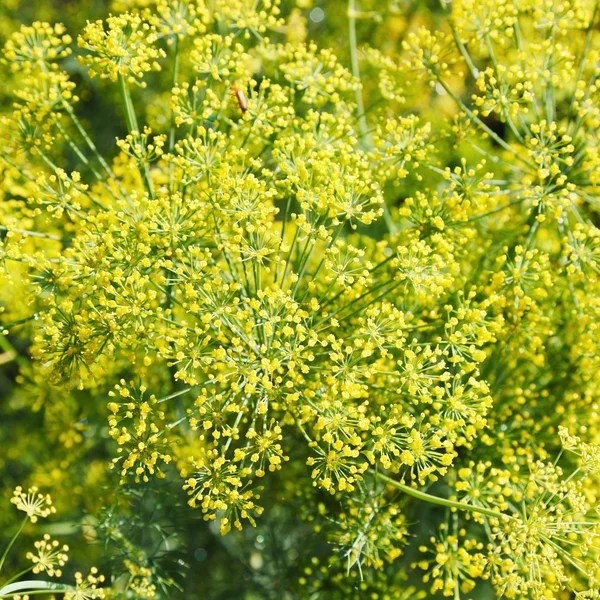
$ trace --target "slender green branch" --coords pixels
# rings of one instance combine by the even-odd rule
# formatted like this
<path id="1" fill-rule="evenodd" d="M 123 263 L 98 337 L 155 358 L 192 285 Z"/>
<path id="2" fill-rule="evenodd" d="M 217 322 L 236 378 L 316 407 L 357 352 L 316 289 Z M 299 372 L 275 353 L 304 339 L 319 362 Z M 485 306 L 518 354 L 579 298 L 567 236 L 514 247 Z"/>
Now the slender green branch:
<path id="1" fill-rule="evenodd" d="M 577 83 L 581 78 L 585 65 L 586 60 L 587 60 L 590 47 L 596 18 L 600 4 L 599 0 L 596 0 L 588 26 L 584 46 L 580 58 L 576 80 Z"/>
<path id="2" fill-rule="evenodd" d="M 176 87 L 178 79 L 179 71 L 180 45 L 179 38 L 177 35 L 174 42 L 174 60 L 173 71 L 172 88 Z M 171 115 L 171 119 L 169 141 L 169 153 L 172 154 L 174 148 L 176 132 L 175 115 L 175 110 L 172 108 Z M 173 181 L 173 171 L 174 169 L 172 159 L 169 165 L 169 189 L 172 189 Z"/>
<path id="3" fill-rule="evenodd" d="M 123 106 L 127 126 L 128 130 L 131 135 L 140 139 L 140 132 L 127 80 L 125 76 L 119 75 L 119 89 Z M 139 161 L 139 166 L 146 190 L 150 198 L 154 198 L 151 180 L 148 168 L 145 162 Z"/>
<path id="4" fill-rule="evenodd" d="M 37 237 L 50 240 L 64 242 L 69 241 L 65 238 L 64 238 L 50 234 L 35 231 L 19 229 L 15 228 L 9 228 L 3 225 L 0 225 L 0 231 L 9 231 L 23 235 L 28 236 Z"/>
<path id="5" fill-rule="evenodd" d="M 585 42 L 582 51 L 578 67 L 577 76 L 575 82 L 575 90 L 570 104 L 569 115 L 569 121 L 572 122 L 573 112 L 573 107 L 575 104 L 577 89 L 577 83 L 581 80 L 590 49 L 595 22 L 600 5 L 600 1 L 596 0 L 588 28 Z M 574 122 L 574 130 L 572 134 L 573 139 L 578 132 L 579 127 L 583 119 L 579 114 L 577 118 Z M 591 78 L 582 102 L 578 103 L 582 106 L 589 97 L 591 84 L 595 81 L 595 78 Z"/>
<path id="6" fill-rule="evenodd" d="M 169 400 L 173 399 L 186 393 L 200 386 L 196 385 L 195 385 L 173 393 L 167 396 L 156 401 L 156 404 L 159 404 Z"/>
<path id="7" fill-rule="evenodd" d="M 120 199 L 108 183 L 90 162 L 70 135 L 62 126 L 58 117 L 57 116 L 54 120 L 59 131 L 80 160 L 92 173 L 95 177 L 112 196 L 117 200 Z M 104 209 L 105 207 L 95 200 L 93 200 L 99 207 Z"/>
<path id="8" fill-rule="evenodd" d="M 459 107 L 469 118 L 476 122 L 479 127 L 489 135 L 495 142 L 529 167 L 535 170 L 535 165 L 534 165 L 528 161 L 488 126 L 470 109 L 464 104 L 461 99 L 457 97 L 443 80 L 437 75 L 436 80 Z"/>
<path id="9" fill-rule="evenodd" d="M 30 321 L 38 319 L 38 312 L 45 312 L 50 309 L 45 309 L 41 309 L 37 312 L 29 316 L 22 319 L 5 324 L 0 323 L 0 327 L 4 329 L 9 330 L 14 327 L 24 324 Z M 0 337 L 0 339 L 0 345 L 2 342 Z"/>
<path id="10" fill-rule="evenodd" d="M 519 205 L 525 201 L 524 197 L 499 207 L 486 213 L 477 215 L 467 219 L 467 222 L 472 222 L 484 218 L 502 211 L 512 206 Z"/>
<path id="11" fill-rule="evenodd" d="M 354 76 L 359 82 L 361 81 L 358 57 L 356 26 L 356 17 L 357 13 L 355 0 L 349 0 L 348 10 L 349 30 L 350 54 L 351 58 L 352 72 Z M 370 147 L 372 143 L 366 118 L 362 93 L 362 85 L 359 85 L 356 90 L 356 99 L 359 123 L 362 135 L 367 145 Z"/>
<path id="12" fill-rule="evenodd" d="M 53 173 L 57 173 L 60 169 L 40 148 L 36 148 L 36 152 Z M 65 212 L 69 213 L 70 212 L 76 215 L 83 221 L 87 220 L 86 214 L 74 208 L 73 204 L 65 206 Z M 93 198 L 90 191 L 82 188 L 81 190 L 91 201 L 100 206 L 102 206 L 100 202 Z M 75 183 L 71 177 L 67 177 L 67 179 L 71 184 Z"/>
<path id="13" fill-rule="evenodd" d="M 444 12 L 448 15 L 448 23 L 450 27 L 454 41 L 466 64 L 474 80 L 477 80 L 479 75 L 479 71 L 474 64 L 465 46 L 461 40 L 451 18 L 448 3 L 443 0 L 440 0 L 439 4 Z"/>
<path id="14" fill-rule="evenodd" d="M 75 127 L 82 138 L 111 179 L 115 182 L 123 196 L 127 198 L 127 193 L 102 155 L 99 151 L 76 115 L 71 105 L 63 99 L 62 100 L 64 108 L 71 119 Z"/>
<path id="15" fill-rule="evenodd" d="M 453 501 L 426 493 L 415 489 L 409 486 L 403 484 L 387 476 L 376 472 L 376 477 L 395 487 L 403 492 L 416 498 L 430 503 L 444 506 L 464 511 L 473 512 L 500 519 L 513 519 L 514 517 L 494 510 L 465 503 Z"/>
<path id="16" fill-rule="evenodd" d="M 25 588 L 15 592 L 0 595 L 0 599 L 4 599 L 15 598 L 17 597 L 22 598 L 24 594 L 28 596 L 34 595 L 55 594 L 65 594 L 71 592 L 75 592 L 76 588 L 69 586 L 59 586 L 46 589 L 38 589 L 32 590 Z M 36 582 L 30 582 L 33 583 L 38 583 Z"/>
<path id="17" fill-rule="evenodd" d="M 434 504 L 445 506 L 449 508 L 482 514 L 490 517 L 494 517 L 500 520 L 507 519 L 514 519 L 513 516 L 483 507 L 476 506 L 471 504 L 453 501 L 423 492 L 401 483 L 375 470 L 372 472 L 375 477 L 395 487 L 401 491 L 417 499 Z M 296 424 L 300 430 L 304 438 L 312 445 L 313 441 L 301 425 L 295 415 L 293 415 Z"/>
<path id="18" fill-rule="evenodd" d="M 124 110 L 127 128 L 130 133 L 137 132 L 139 133 L 137 119 L 133 105 L 127 80 L 122 74 L 119 78 L 119 89 Z"/>
<path id="19" fill-rule="evenodd" d="M 29 174 L 21 167 L 9 158 L 6 154 L 2 153 L 0 156 L 5 162 L 15 169 L 26 179 L 31 182 L 35 182 L 37 180 Z"/>
<path id="20" fill-rule="evenodd" d="M 19 528 L 9 543 L 0 559 L 0 571 L 1 571 L 7 556 L 9 552 L 16 540 L 23 530 L 28 520 L 27 515 L 23 520 Z"/>
<path id="21" fill-rule="evenodd" d="M 361 131 L 361 136 L 366 146 L 370 149 L 372 146 L 371 136 L 366 118 L 362 92 L 362 87 L 358 55 L 356 27 L 356 18 L 357 14 L 356 5 L 356 0 L 349 0 L 348 5 L 348 10 L 350 53 L 353 77 L 358 80 L 359 84 L 355 92 L 359 124 Z M 383 218 L 390 233 L 396 233 L 396 228 L 388 208 L 384 201 L 383 208 Z"/>

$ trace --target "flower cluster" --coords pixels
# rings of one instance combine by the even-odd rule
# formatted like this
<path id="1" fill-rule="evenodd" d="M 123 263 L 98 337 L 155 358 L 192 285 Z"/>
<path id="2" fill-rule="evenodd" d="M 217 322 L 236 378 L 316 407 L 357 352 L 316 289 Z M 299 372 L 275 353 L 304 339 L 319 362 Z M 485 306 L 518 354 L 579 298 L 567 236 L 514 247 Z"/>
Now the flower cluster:
<path id="1" fill-rule="evenodd" d="M 56 509 L 52 504 L 52 498 L 48 495 L 41 494 L 36 486 L 28 489 L 26 494 L 19 485 L 14 491 L 11 501 L 18 510 L 25 512 L 27 516 L 32 523 L 36 523 L 39 517 L 46 518 L 51 514 L 55 513 Z"/>
<path id="2" fill-rule="evenodd" d="M 75 572 L 75 591 L 70 591 L 65 593 L 65 600 L 85 600 L 104 599 L 106 596 L 104 589 L 97 587 L 103 583 L 105 579 L 103 575 L 99 575 L 97 567 L 92 567 L 89 574 L 85 576 L 80 572 Z"/>
<path id="3" fill-rule="evenodd" d="M 599 148 L 597 2 L 577 1 L 458 0 L 442 7 L 438 29 L 408 17 L 394 50 L 380 43 L 358 52 L 356 3 L 349 2 L 349 57 L 300 38 L 294 24 L 300 14 L 277 2 L 135 0 L 115 3 L 116 14 L 87 25 L 78 39 L 87 73 L 118 83 L 123 122 L 110 141 L 86 128 L 72 70 L 68 58 L 71 40 L 63 27 L 39 22 L 12 35 L 3 54 L 17 83 L 14 106 L 3 112 L 0 163 L 6 187 L 0 209 L 0 314 L 7 335 L 26 338 L 33 363 L 18 367 L 52 423 L 76 423 L 67 443 L 111 458 L 124 491 L 139 496 L 174 485 L 183 500 L 186 523 L 209 522 L 204 528 L 244 541 L 249 528 L 297 514 L 304 518 L 293 531 L 314 533 L 313 553 L 292 586 L 321 597 L 492 597 L 537 600 L 599 593 L 599 434 L 600 311 Z M 139 597 L 160 597 L 175 580 L 159 575 L 159 562 L 111 524 L 109 537 L 123 548 L 124 587 Z M 13 502 L 33 520 L 53 511 L 47 497 L 17 489 Z M 42 542 L 37 564 L 49 571 L 66 559 L 52 541 Z M 77 573 L 75 599 L 94 597 L 102 580 L 94 570 L 87 578 Z M 183 545 L 161 531 L 160 556 Z M 251 570 L 263 572 L 262 555 L 242 553 Z M 406 583 L 405 570 L 421 570 L 419 591 Z M 148 86 L 139 97 L 130 93 L 134 83 Z M 6 361 L 19 354 L 5 342 Z"/>
<path id="4" fill-rule="evenodd" d="M 128 13 L 122 15 L 112 16 L 106 20 L 106 24 L 101 21 L 89 23 L 78 40 L 79 47 L 92 53 L 82 58 L 82 63 L 90 67 L 89 71 L 91 76 L 96 75 L 116 81 L 121 76 L 131 82 L 141 80 L 146 72 L 160 69 L 159 61 L 164 55 L 164 50 L 155 47 L 155 43 L 158 37 L 154 26 L 143 20 L 140 16 Z M 144 81 L 139 84 L 144 86 Z"/>
<path id="5" fill-rule="evenodd" d="M 105 581 L 104 575 L 98 575 L 97 567 L 92 567 L 90 574 L 85 580 L 79 572 L 75 574 L 75 586 L 68 586 L 58 583 L 40 580 L 17 581 L 30 572 L 37 574 L 45 573 L 49 577 L 62 577 L 62 570 L 69 558 L 68 554 L 69 546 L 60 544 L 57 540 L 53 540 L 49 534 L 44 534 L 42 539 L 34 542 L 34 551 L 27 552 L 26 557 L 32 564 L 27 568 L 6 581 L 0 589 L 0 595 L 10 597 L 27 599 L 31 595 L 57 592 L 72 600 L 91 600 L 105 598 L 105 590 L 98 586 Z M 19 485 L 14 491 L 11 501 L 17 509 L 27 513 L 25 519 L 4 550 L 0 558 L 0 572 L 13 545 L 21 534 L 28 520 L 35 524 L 39 516 L 44 518 L 55 511 L 50 496 L 40 494 L 37 488 L 30 488 L 26 495 Z"/>
<path id="6" fill-rule="evenodd" d="M 62 573 L 60 567 L 63 567 L 68 559 L 67 553 L 70 548 L 66 545 L 61 546 L 57 540 L 52 540 L 48 534 L 45 534 L 42 540 L 36 541 L 34 544 L 36 551 L 35 553 L 31 552 L 27 552 L 27 558 L 32 561 L 34 565 L 32 571 L 36 573 L 46 572 L 50 576 L 60 577 Z"/>

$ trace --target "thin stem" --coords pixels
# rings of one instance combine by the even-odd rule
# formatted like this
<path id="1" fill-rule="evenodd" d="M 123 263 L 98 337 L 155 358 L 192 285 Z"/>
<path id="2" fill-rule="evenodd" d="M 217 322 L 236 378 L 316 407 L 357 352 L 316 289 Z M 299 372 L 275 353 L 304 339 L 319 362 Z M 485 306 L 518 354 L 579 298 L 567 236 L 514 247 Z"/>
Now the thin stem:
<path id="1" fill-rule="evenodd" d="M 9 228 L 3 225 L 0 225 L 0 230 L 5 231 L 9 231 L 23 235 L 37 237 L 51 240 L 56 241 L 65 242 L 69 239 L 57 236 L 50 234 L 28 230 L 19 229 L 13 228 Z"/>
<path id="2" fill-rule="evenodd" d="M 292 260 L 293 253 L 295 249 L 295 247 L 299 233 L 300 229 L 298 225 L 296 225 L 296 229 L 292 243 L 289 250 L 287 259 L 285 264 L 285 268 L 283 273 L 282 280 L 280 284 L 282 288 L 285 284 L 289 267 Z"/>
<path id="3" fill-rule="evenodd" d="M 54 121 L 59 131 L 82 163 L 88 168 L 96 178 L 115 199 L 119 199 L 112 188 L 108 184 L 83 153 L 73 139 L 62 126 L 57 115 L 54 120 Z M 101 209 L 105 207 L 98 203 Z"/>
<path id="4" fill-rule="evenodd" d="M 23 520 L 18 530 L 13 537 L 6 548 L 0 560 L 0 571 L 1 571 L 4 563 L 8 554 L 14 543 L 23 530 L 28 520 L 27 515 Z"/>
<path id="5" fill-rule="evenodd" d="M 156 401 L 156 404 L 159 404 L 169 400 L 173 399 L 186 393 L 194 389 L 199 386 L 195 385 L 197 386 L 192 386 L 178 391 L 171 394 L 166 397 L 160 399 Z"/>
<path id="6" fill-rule="evenodd" d="M 134 107 L 126 77 L 120 74 L 119 79 L 119 89 L 124 110 L 126 122 L 128 130 L 131 135 L 140 139 L 140 133 Z M 144 162 L 139 161 L 139 166 L 146 190 L 151 198 L 154 198 L 151 180 L 147 166 Z"/>
<path id="7" fill-rule="evenodd" d="M 179 69 L 180 44 L 178 35 L 177 37 L 176 35 L 174 45 L 174 58 L 173 73 L 172 88 L 176 87 L 178 79 Z M 169 154 L 173 153 L 175 142 L 176 129 L 175 118 L 175 112 L 174 108 L 171 112 L 171 122 L 169 140 Z M 173 181 L 173 173 L 174 167 L 172 159 L 169 166 L 169 189 L 172 189 Z"/>
<path id="8" fill-rule="evenodd" d="M 139 132 L 138 124 L 129 89 L 126 78 L 123 76 L 119 76 L 119 89 L 124 110 L 127 128 L 130 133 L 135 132 Z"/>
<path id="9" fill-rule="evenodd" d="M 356 5 L 356 0 L 349 0 L 348 4 L 349 38 L 351 63 L 353 76 L 358 80 L 359 84 L 355 92 L 359 124 L 361 132 L 361 137 L 369 150 L 372 146 L 372 141 L 366 117 L 362 93 L 362 87 L 358 57 L 356 26 L 356 18 L 357 14 Z M 383 208 L 383 218 L 390 233 L 395 233 L 396 228 L 386 203 L 384 201 Z"/>
<path id="10" fill-rule="evenodd" d="M 405 485 L 375 470 L 372 474 L 377 478 L 413 497 L 430 503 L 466 511 L 473 512 L 500 519 L 514 519 L 514 517 L 494 510 L 476 506 L 470 504 L 453 501 L 426 493 Z M 296 424 L 304 437 L 311 446 L 314 443 L 299 422 L 297 417 L 293 415 Z"/>
<path id="11" fill-rule="evenodd" d="M 288 219 L 288 215 L 290 207 L 291 201 L 291 196 L 288 196 L 285 206 L 280 235 L 280 238 L 278 247 L 278 251 L 280 251 L 285 239 L 285 233 Z M 277 283 L 279 275 L 279 267 L 280 263 L 278 262 L 275 267 L 275 272 L 274 279 Z"/>
<path id="12" fill-rule="evenodd" d="M 55 173 L 59 171 L 60 169 L 56 164 L 51 161 L 41 149 L 37 148 L 36 151 L 46 165 Z M 87 221 L 87 216 L 83 213 L 74 208 L 72 205 L 67 205 L 64 210 L 67 212 L 71 212 L 79 217 L 83 221 Z M 83 189 L 81 191 L 96 204 L 103 206 L 98 201 L 94 199 L 90 192 Z M 67 176 L 67 180 L 76 187 L 74 182 L 72 178 Z"/>
<path id="13" fill-rule="evenodd" d="M 457 104 L 461 110 L 465 112 L 469 118 L 476 122 L 478 126 L 482 129 L 498 144 L 525 164 L 531 168 L 536 167 L 522 157 L 519 153 L 489 127 L 464 104 L 452 91 L 444 81 L 439 76 L 435 76 L 437 81 L 451 98 Z"/>
<path id="14" fill-rule="evenodd" d="M 577 84 L 582 78 L 586 60 L 587 60 L 591 43 L 597 13 L 600 6 L 600 2 L 596 0 L 590 22 L 588 28 L 586 38 L 580 59 L 578 69 L 577 76 L 575 80 L 576 88 L 570 104 L 569 117 L 569 121 L 572 122 L 573 112 L 573 107 L 575 104 L 577 88 Z M 595 80 L 595 77 L 591 77 L 585 95 L 581 102 L 579 102 L 580 108 L 586 102 L 589 96 L 591 85 Z M 578 116 L 574 124 L 574 131 L 572 135 L 573 139 L 578 132 L 581 121 L 583 120 L 581 116 Z"/>
<path id="15" fill-rule="evenodd" d="M 596 0 L 588 27 L 586 35 L 586 39 L 582 51 L 578 68 L 577 76 L 575 81 L 577 82 L 581 79 L 591 43 L 596 17 L 600 3 L 598 0 Z M 574 103 L 572 101 L 571 105 Z"/>
<path id="16" fill-rule="evenodd" d="M 475 506 L 471 504 L 453 501 L 426 493 L 412 488 L 377 472 L 376 477 L 404 492 L 418 499 L 431 503 L 469 512 L 473 512 L 500 519 L 515 519 L 512 516 L 490 509 L 483 507 Z"/>
<path id="17" fill-rule="evenodd" d="M 356 4 L 355 0 L 349 0 L 348 9 L 349 31 L 350 52 L 351 58 L 352 72 L 354 76 L 359 82 L 361 81 L 357 47 L 356 20 Z M 362 135 L 367 145 L 370 147 L 372 143 L 366 119 L 363 99 L 362 94 L 362 84 L 357 87 L 355 94 L 356 98 L 357 108 L 359 123 Z"/>
<path id="18" fill-rule="evenodd" d="M 0 599 L 6 599 L 19 597 L 23 597 L 23 593 L 29 596 L 33 595 L 52 594 L 65 594 L 69 592 L 74 592 L 76 588 L 66 588 L 64 589 L 59 589 L 37 590 L 32 591 L 24 590 L 9 594 L 1 595 Z"/>
<path id="19" fill-rule="evenodd" d="M 11 160 L 7 155 L 3 153 L 0 156 L 4 161 L 12 167 L 16 169 L 22 176 L 31 182 L 35 183 L 36 179 L 29 174 L 21 167 Z"/>
<path id="20" fill-rule="evenodd" d="M 439 3 L 443 11 L 447 13 L 448 17 L 448 23 L 450 27 L 454 41 L 466 64 L 474 80 L 477 80 L 479 76 L 479 71 L 474 64 L 465 46 L 461 40 L 450 16 L 450 12 L 448 4 L 444 0 L 440 0 Z"/>
<path id="21" fill-rule="evenodd" d="M 501 206 L 488 212 L 483 214 L 477 215 L 468 219 L 467 218 L 467 222 L 472 222 L 484 218 L 502 211 L 513 206 L 523 203 L 526 199 L 519 199 L 511 202 L 503 206 Z"/>
<path id="22" fill-rule="evenodd" d="M 376 291 L 390 284 L 394 284 L 398 285 L 403 282 L 397 282 L 392 279 L 388 279 L 372 287 L 365 292 L 361 294 L 348 303 L 343 306 L 339 308 L 333 313 L 329 314 L 316 324 L 322 324 L 328 321 L 334 317 L 341 312 L 359 302 L 363 299 L 374 293 Z M 383 295 L 388 294 L 392 288 L 386 290 Z M 374 301 L 371 301 L 367 306 Z M 347 318 L 348 314 L 347 316 L 343 318 Z"/>
<path id="23" fill-rule="evenodd" d="M 554 51 L 556 46 L 555 41 L 555 27 L 553 24 L 550 34 L 551 39 L 550 48 L 550 53 L 546 55 L 545 59 L 544 70 L 550 73 L 546 79 L 546 85 L 543 91 L 545 97 L 546 117 L 548 122 L 552 122 L 555 120 L 556 110 L 555 92 L 553 83 L 554 65 Z"/>
<path id="24" fill-rule="evenodd" d="M 112 170 L 89 136 L 87 132 L 77 117 L 71 105 L 62 98 L 62 102 L 65 109 L 82 138 L 96 157 L 101 165 L 112 180 L 114 180 L 124 198 L 127 194 Z"/>
<path id="25" fill-rule="evenodd" d="M 45 312 L 50 309 L 41 309 L 37 312 L 32 315 L 16 321 L 6 324 L 1 324 L 0 326 L 7 330 L 12 328 L 26 323 L 32 320 L 35 320 L 39 318 L 38 315 L 41 312 Z M 2 339 L 0 336 L 0 346 L 2 343 Z"/>

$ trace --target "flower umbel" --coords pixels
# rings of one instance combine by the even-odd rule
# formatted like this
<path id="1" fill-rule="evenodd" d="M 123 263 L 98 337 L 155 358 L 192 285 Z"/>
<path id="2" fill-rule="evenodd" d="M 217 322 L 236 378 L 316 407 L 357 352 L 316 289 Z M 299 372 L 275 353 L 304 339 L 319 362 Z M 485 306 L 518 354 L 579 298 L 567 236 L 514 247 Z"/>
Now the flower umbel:
<path id="1" fill-rule="evenodd" d="M 18 510 L 25 512 L 32 523 L 36 523 L 39 517 L 44 518 L 56 512 L 56 508 L 52 504 L 52 500 L 49 494 L 45 494 L 40 493 L 37 487 L 31 487 L 25 493 L 22 487 L 18 486 L 14 491 L 11 500 Z"/>

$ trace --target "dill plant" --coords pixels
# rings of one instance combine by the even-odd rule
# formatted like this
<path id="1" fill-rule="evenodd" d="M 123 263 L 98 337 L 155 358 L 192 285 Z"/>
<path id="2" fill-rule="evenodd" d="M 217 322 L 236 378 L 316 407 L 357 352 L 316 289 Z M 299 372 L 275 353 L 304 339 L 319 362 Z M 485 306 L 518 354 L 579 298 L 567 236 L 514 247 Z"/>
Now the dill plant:
<path id="1" fill-rule="evenodd" d="M 325 44 L 306 42 L 302 9 L 283 1 L 119 1 L 111 15 L 71 32 L 63 25 L 37 21 L 14 32 L 4 47 L 3 60 L 15 83 L 12 105 L 3 112 L 1 231 L 3 349 L 7 361 L 18 360 L 17 395 L 54 422 L 57 443 L 76 457 L 62 466 L 80 472 L 93 446 L 93 467 L 77 494 L 102 494 L 91 529 L 115 556 L 106 585 L 82 597 L 185 597 L 186 581 L 162 574 L 161 559 L 182 547 L 181 525 L 231 538 L 242 556 L 262 522 L 272 523 L 288 563 L 268 581 L 261 558 L 249 560 L 251 577 L 266 598 L 597 598 L 600 594 L 598 563 L 598 436 L 600 231 L 598 217 L 598 2 L 586 0 L 453 0 L 433 16 L 407 19 L 396 48 L 372 38 L 359 47 L 358 31 L 375 13 L 351 0 L 343 11 L 349 51 L 339 56 Z M 105 147 L 95 137 L 103 115 L 83 123 L 78 105 L 90 88 L 120 102 L 121 130 L 116 141 Z M 226 575 L 203 589 L 227 597 L 256 597 L 256 592 L 233 588 Z M 153 524 L 161 535 L 154 555 L 143 535 Z M 136 520 L 149 501 L 164 512 Z M 48 539 L 38 548 L 65 560 Z M 54 482 L 33 469 L 40 485 Z"/>

